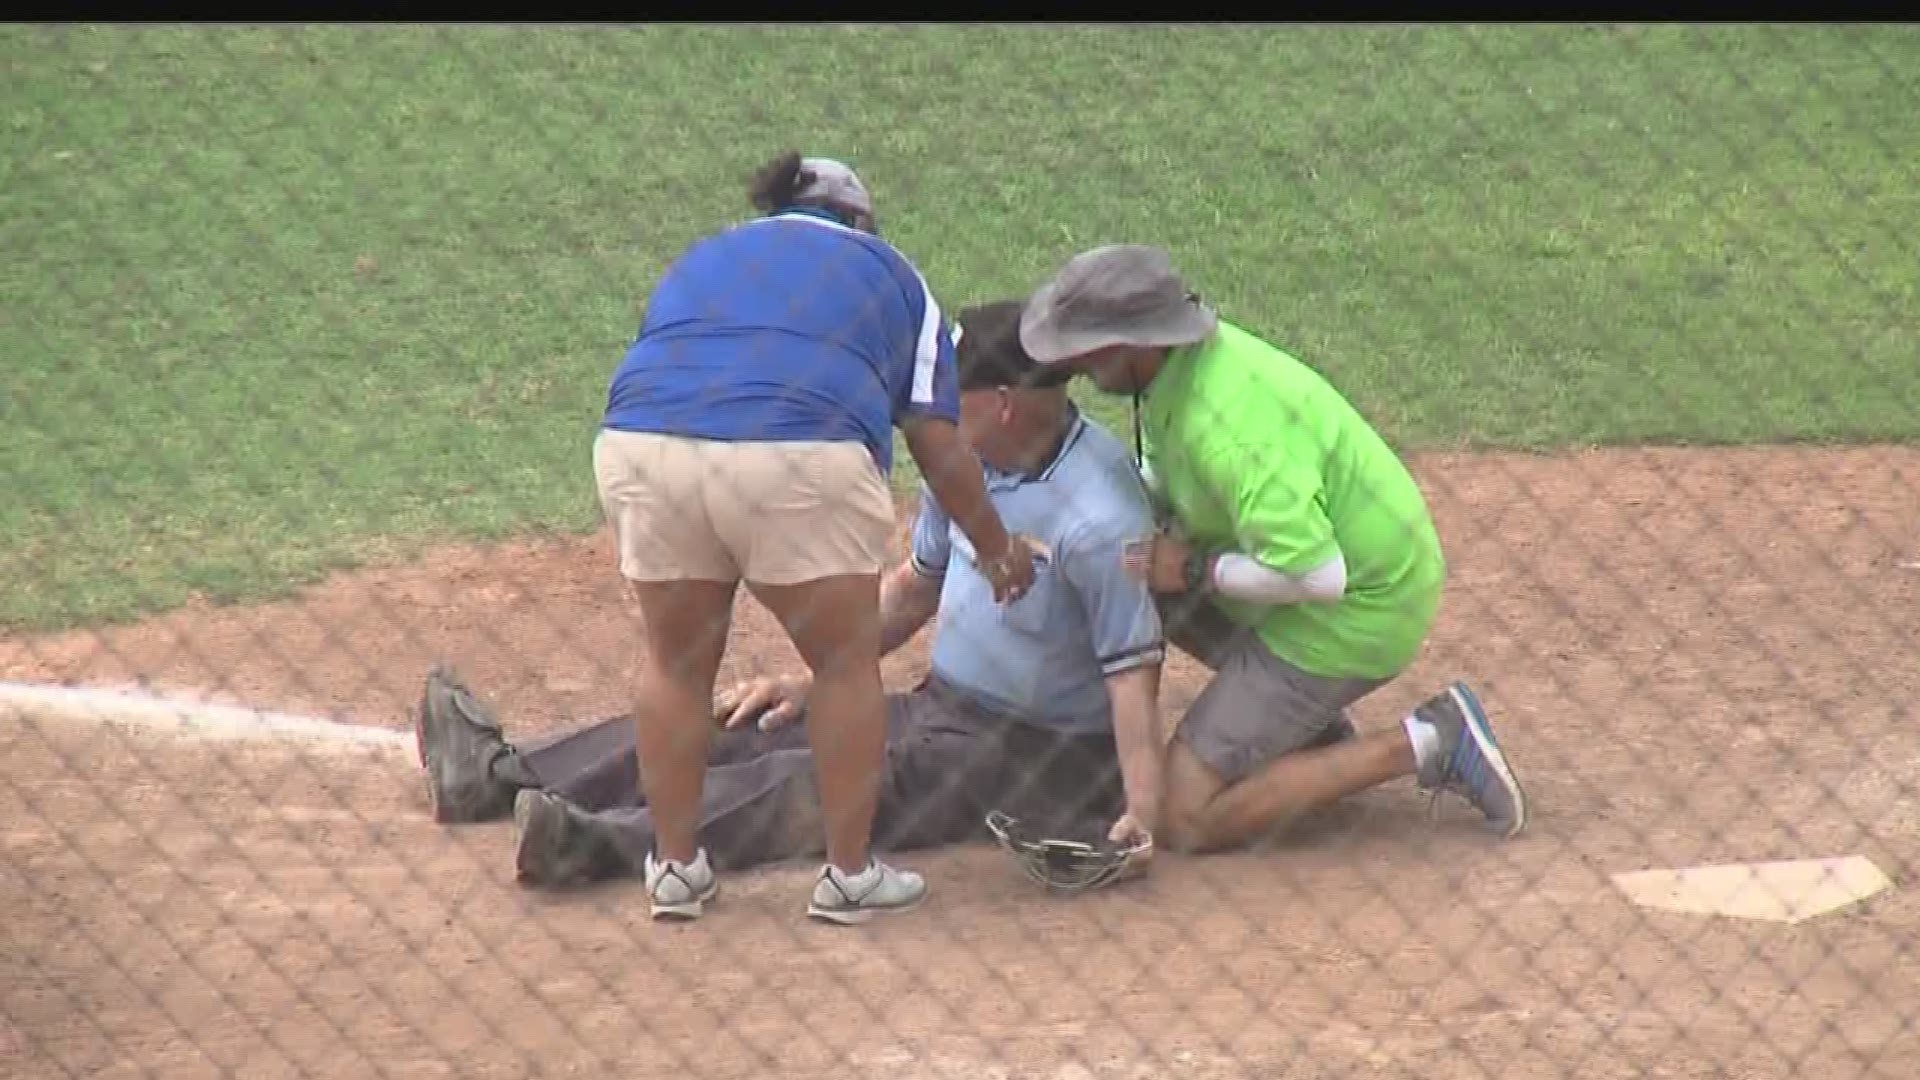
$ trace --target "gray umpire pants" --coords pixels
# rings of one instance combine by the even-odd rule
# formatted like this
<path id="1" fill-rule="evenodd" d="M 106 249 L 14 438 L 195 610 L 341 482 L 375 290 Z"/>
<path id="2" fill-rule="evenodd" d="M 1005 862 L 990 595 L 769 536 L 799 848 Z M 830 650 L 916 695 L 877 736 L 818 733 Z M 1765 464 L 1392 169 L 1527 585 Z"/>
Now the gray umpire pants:
<path id="1" fill-rule="evenodd" d="M 872 835 L 876 851 L 902 851 L 984 837 L 983 818 L 998 808 L 1047 835 L 1098 838 L 1125 807 L 1113 734 L 1067 735 L 988 712 L 934 676 L 912 691 L 887 697 L 887 737 Z M 750 727 L 720 732 L 711 744 L 701 806 L 699 839 L 717 869 L 733 869 L 824 854 L 825 837 L 813 759 L 803 717 L 769 733 Z M 654 825 L 641 790 L 634 723 L 622 715 L 516 747 L 540 784 L 584 810 L 597 847 L 600 876 L 638 876 L 654 843 Z"/>

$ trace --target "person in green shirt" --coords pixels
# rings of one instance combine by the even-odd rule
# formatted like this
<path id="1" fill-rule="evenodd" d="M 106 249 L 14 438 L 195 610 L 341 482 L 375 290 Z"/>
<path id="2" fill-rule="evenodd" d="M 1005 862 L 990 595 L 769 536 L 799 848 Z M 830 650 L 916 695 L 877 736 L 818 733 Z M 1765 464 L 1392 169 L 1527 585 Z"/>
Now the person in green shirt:
<path id="1" fill-rule="evenodd" d="M 1132 545 L 1124 558 L 1157 594 L 1167 638 L 1209 666 L 1215 675 L 1179 722 L 1167 752 L 1161 841 L 1191 853 L 1242 845 L 1297 814 L 1406 775 L 1435 796 L 1447 790 L 1466 797 L 1502 837 L 1517 836 L 1526 822 L 1525 796 L 1473 690 L 1457 681 L 1421 704 L 1395 730 L 1359 736 L 1346 716 L 1346 707 L 1399 675 L 1414 659 L 1436 617 L 1445 577 L 1444 554 L 1422 494 L 1400 459 L 1356 409 L 1317 372 L 1282 350 L 1217 316 L 1183 281 L 1162 249 L 1140 245 L 1108 245 L 1079 254 L 1028 299 L 1019 338 L 1035 360 L 1086 373 L 1101 390 L 1134 397 L 1135 439 L 1143 480 L 1165 516 L 1178 526 Z"/>

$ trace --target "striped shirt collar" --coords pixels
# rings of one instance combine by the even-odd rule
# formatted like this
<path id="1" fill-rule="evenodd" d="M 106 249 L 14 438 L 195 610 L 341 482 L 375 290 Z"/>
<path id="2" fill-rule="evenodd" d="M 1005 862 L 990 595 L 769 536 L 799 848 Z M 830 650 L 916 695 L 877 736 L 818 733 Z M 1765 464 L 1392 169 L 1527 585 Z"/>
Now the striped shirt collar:
<path id="1" fill-rule="evenodd" d="M 1053 456 L 1035 472 L 1028 473 L 1002 470 L 982 462 L 989 489 L 1004 490 L 1028 483 L 1045 482 L 1052 478 L 1060 464 L 1079 442 L 1087 426 L 1087 421 L 1076 405 L 1069 401 L 1068 405 L 1072 418 Z"/>

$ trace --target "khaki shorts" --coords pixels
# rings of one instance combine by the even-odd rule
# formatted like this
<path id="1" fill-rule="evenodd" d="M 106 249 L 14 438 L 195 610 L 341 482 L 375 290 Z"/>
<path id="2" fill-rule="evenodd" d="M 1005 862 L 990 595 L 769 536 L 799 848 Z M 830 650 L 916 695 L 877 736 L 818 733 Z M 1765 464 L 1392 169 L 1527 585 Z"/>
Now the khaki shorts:
<path id="1" fill-rule="evenodd" d="M 600 501 L 615 534 L 621 575 L 633 581 L 709 580 L 788 585 L 837 576 L 879 574 L 884 567 L 895 523 L 890 489 L 867 449 L 859 442 L 731 442 L 602 429 L 594 443 L 594 467 Z"/>

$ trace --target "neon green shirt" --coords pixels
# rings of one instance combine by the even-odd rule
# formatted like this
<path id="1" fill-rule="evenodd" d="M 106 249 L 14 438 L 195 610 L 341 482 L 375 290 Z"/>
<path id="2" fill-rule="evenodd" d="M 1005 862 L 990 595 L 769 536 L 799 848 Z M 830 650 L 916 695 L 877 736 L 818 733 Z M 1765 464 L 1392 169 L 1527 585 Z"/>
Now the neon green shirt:
<path id="1" fill-rule="evenodd" d="M 1445 572 L 1443 553 L 1423 496 L 1396 453 L 1323 377 L 1287 353 L 1222 320 L 1209 340 L 1173 350 L 1145 394 L 1142 419 L 1144 455 L 1156 484 L 1192 544 L 1239 551 L 1278 571 L 1298 575 L 1343 554 L 1347 569 L 1347 593 L 1339 602 L 1266 606 L 1215 596 L 1215 603 L 1239 625 L 1252 627 L 1275 655 L 1312 674 L 1338 678 L 1390 678 L 1412 662 L 1437 613 Z"/>

